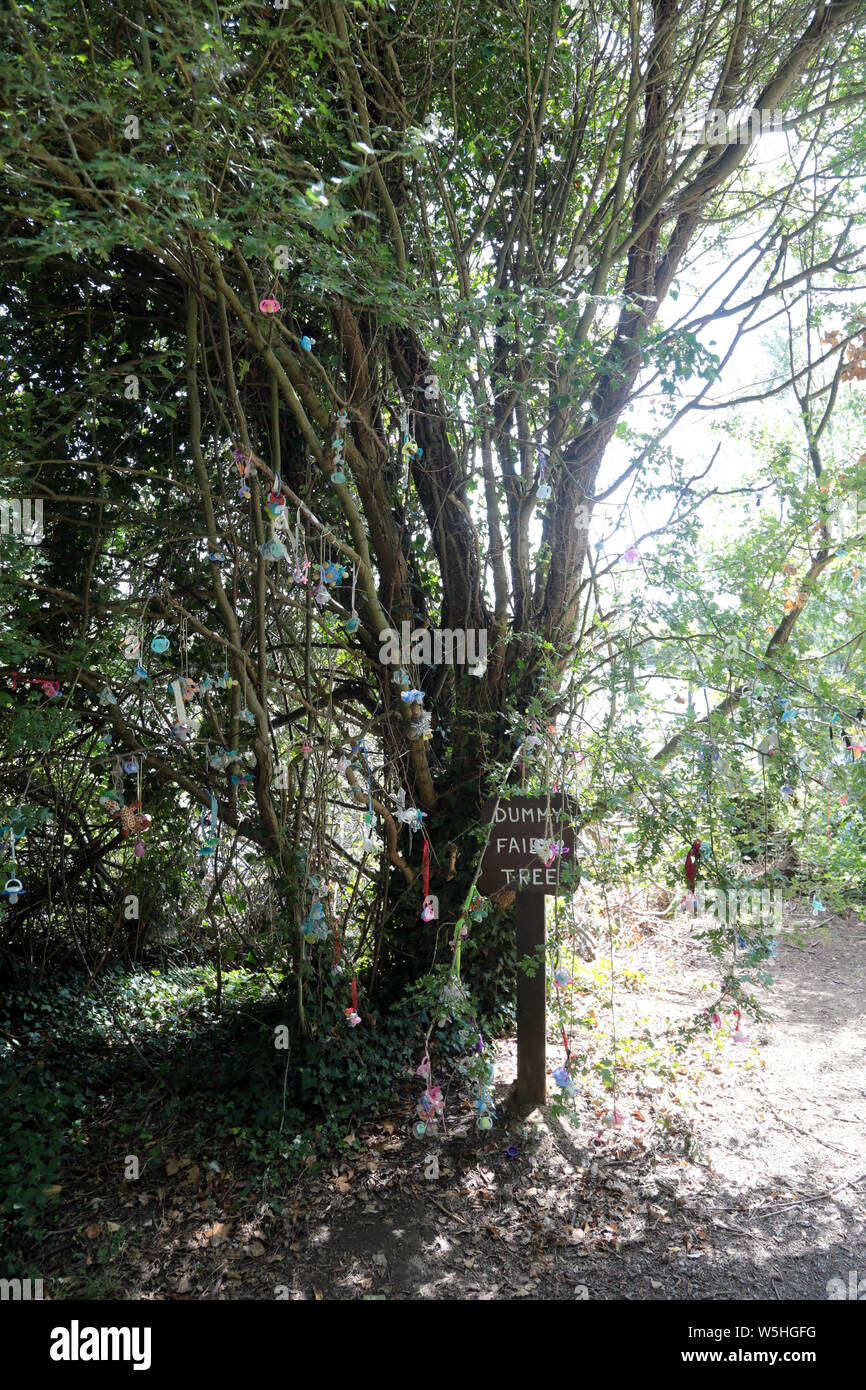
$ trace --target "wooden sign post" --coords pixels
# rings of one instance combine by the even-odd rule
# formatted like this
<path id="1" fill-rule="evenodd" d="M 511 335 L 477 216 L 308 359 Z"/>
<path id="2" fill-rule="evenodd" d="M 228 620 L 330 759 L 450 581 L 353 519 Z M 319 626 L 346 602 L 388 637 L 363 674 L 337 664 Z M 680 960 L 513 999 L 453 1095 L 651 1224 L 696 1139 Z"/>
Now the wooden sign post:
<path id="1" fill-rule="evenodd" d="M 507 801 L 486 800 L 482 808 L 482 818 L 487 825 L 494 819 L 477 886 L 485 896 L 507 887 L 516 891 L 516 949 L 518 962 L 528 956 L 539 963 L 532 979 L 518 965 L 516 1006 L 518 1068 L 516 1092 L 518 1103 L 536 1106 L 546 1103 L 546 971 L 544 965 L 545 929 L 545 895 L 569 891 L 560 881 L 561 869 L 557 861 L 546 867 L 538 853 L 542 845 L 554 840 L 569 851 L 562 866 L 575 863 L 575 831 L 561 823 L 562 817 L 576 818 L 577 808 L 560 794 L 550 798 L 548 828 L 548 797 L 516 796 Z"/>

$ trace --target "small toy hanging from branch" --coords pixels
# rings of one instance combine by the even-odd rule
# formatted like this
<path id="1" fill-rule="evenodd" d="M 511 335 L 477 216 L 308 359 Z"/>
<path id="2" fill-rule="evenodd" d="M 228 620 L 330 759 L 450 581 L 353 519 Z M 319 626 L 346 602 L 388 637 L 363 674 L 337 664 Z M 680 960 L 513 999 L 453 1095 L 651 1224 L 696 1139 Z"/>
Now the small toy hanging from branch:
<path id="1" fill-rule="evenodd" d="M 2 834 L 3 838 L 8 835 L 10 846 L 11 873 L 0 895 L 6 898 L 12 907 L 27 893 L 21 881 L 17 876 L 17 868 L 15 848 L 15 840 L 21 838 L 25 832 L 22 830 L 16 833 L 13 824 L 3 827 Z"/>

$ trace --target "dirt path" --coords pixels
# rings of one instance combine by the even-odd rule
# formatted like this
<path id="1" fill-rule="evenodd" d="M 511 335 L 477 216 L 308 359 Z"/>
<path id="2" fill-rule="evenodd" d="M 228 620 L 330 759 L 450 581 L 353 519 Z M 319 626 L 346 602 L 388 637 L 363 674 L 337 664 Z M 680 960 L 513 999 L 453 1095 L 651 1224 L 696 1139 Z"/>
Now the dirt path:
<path id="1" fill-rule="evenodd" d="M 357 1130 L 355 1152 L 287 1184 L 274 1172 L 265 1186 L 241 1197 L 242 1171 L 202 1172 L 192 1157 L 174 1159 L 138 1193 L 86 1169 L 64 1225 L 50 1236 L 43 1266 L 48 1279 L 69 1271 L 71 1249 L 85 1247 L 103 1226 L 124 1251 L 111 1258 L 114 1295 L 134 1299 L 353 1299 L 826 1300 L 832 1279 L 841 1298 L 853 1287 L 866 1297 L 866 1102 L 863 1059 L 866 1036 L 866 924 L 834 919 L 824 940 L 813 927 L 782 934 L 769 1022 L 741 1021 L 749 1042 L 735 1041 L 730 1010 L 715 1028 L 676 1052 L 677 1028 L 717 998 L 719 973 L 695 938 L 695 926 L 648 915 L 633 918 L 631 943 L 615 953 L 613 1012 L 603 1006 L 611 978 L 604 954 L 575 974 L 574 1011 L 594 1026 L 574 1031 L 574 1047 L 596 1062 L 611 1055 L 613 1026 L 617 1034 L 619 1128 L 603 1126 L 613 1100 L 593 1071 L 579 1085 L 575 1125 L 546 1111 L 518 1115 L 505 1100 L 517 1068 L 513 1041 L 496 1051 L 497 1124 L 481 1135 L 459 1085 L 441 1077 L 448 1103 L 448 1134 L 439 1144 L 413 1138 L 411 1127 L 418 1083 L 409 1078 L 392 1114 Z M 550 1033 L 549 1070 L 562 1060 L 561 1042 Z"/>
<path id="2" fill-rule="evenodd" d="M 601 1092 L 582 1095 L 580 1128 L 538 1112 L 523 1119 L 505 1114 L 490 1137 L 478 1135 L 468 1115 L 453 1125 L 437 1153 L 439 1176 L 424 1178 L 433 1149 L 408 1137 L 405 1120 L 369 1134 L 367 1156 L 334 1170 L 328 1190 L 296 1209 L 287 1258 L 272 1255 L 269 1273 L 291 1298 L 450 1298 L 826 1300 L 833 1278 L 847 1291 L 852 1272 L 866 1294 L 866 1090 L 863 1061 L 866 1036 L 866 925 L 835 919 L 830 938 L 798 947 L 783 935 L 769 1024 L 742 1024 L 751 1041 L 734 1043 L 730 1018 L 707 1039 L 691 1044 L 674 1075 L 663 1081 L 638 1067 L 616 1097 L 626 1122 L 618 1129 L 600 1129 L 598 1115 L 611 1104 Z M 669 924 L 617 956 L 616 970 L 642 973 L 636 988 L 616 994 L 616 1024 L 621 1042 L 693 1015 L 712 987 L 713 973 L 686 927 Z M 515 1075 L 513 1043 L 499 1052 L 496 1081 L 506 1084 Z M 229 1297 L 269 1296 L 256 1278 L 236 1282 Z M 610 1017 L 599 1017 L 599 1033 L 610 1029 Z"/>

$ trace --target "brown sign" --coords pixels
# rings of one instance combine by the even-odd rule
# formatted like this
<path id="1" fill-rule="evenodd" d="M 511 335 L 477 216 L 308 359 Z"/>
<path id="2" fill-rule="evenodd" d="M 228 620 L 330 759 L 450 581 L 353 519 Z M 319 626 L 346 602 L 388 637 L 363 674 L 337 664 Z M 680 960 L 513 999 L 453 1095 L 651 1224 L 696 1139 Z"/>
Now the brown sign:
<path id="1" fill-rule="evenodd" d="M 575 862 L 575 832 L 568 824 L 561 824 L 560 817 L 577 819 L 577 805 L 561 794 L 550 796 L 548 821 L 548 798 L 544 796 L 517 796 L 499 803 L 483 860 L 478 889 L 487 896 L 507 886 L 521 893 L 552 894 L 570 890 L 560 880 L 563 868 Z M 551 841 L 567 850 L 560 867 L 559 854 L 545 866 L 540 851 L 547 857 Z M 488 799 L 482 806 L 482 820 L 488 825 L 494 816 L 495 799 Z"/>

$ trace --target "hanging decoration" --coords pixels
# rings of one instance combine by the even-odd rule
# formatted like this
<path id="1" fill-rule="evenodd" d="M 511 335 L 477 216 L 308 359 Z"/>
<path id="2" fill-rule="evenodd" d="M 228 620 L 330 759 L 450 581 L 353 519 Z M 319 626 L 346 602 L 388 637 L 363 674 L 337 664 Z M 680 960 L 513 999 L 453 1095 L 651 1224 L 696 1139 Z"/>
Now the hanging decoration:
<path id="1" fill-rule="evenodd" d="M 415 1074 L 425 1082 L 425 1089 L 418 1102 L 416 1108 L 418 1119 L 414 1127 L 415 1136 L 421 1138 L 436 1132 L 438 1122 L 441 1118 L 443 1133 L 445 1133 L 444 1112 L 444 1103 L 440 1086 L 432 1085 L 432 1073 L 428 1051 L 426 1047 L 424 1057 Z"/>
<path id="2" fill-rule="evenodd" d="M 357 1011 L 357 981 L 353 974 L 352 983 L 352 1001 L 351 1006 L 345 1009 L 345 1015 L 348 1022 L 351 1027 L 357 1027 L 362 1021 Z"/>
<path id="3" fill-rule="evenodd" d="M 301 510 L 299 506 L 296 516 L 296 522 L 292 545 L 292 573 L 293 581 L 300 585 L 306 585 L 310 566 L 310 562 L 306 552 L 306 543 L 301 524 Z"/>
<path id="4" fill-rule="evenodd" d="M 237 495 L 240 500 L 249 500 L 251 496 L 251 490 L 248 481 L 254 470 L 255 466 L 249 452 L 238 446 L 234 451 L 233 455 L 241 480 Z"/>
<path id="5" fill-rule="evenodd" d="M 401 448 L 402 469 L 401 486 L 404 491 L 408 489 L 410 476 L 410 462 L 422 458 L 423 450 L 410 434 L 409 412 L 405 409 L 401 415 L 401 429 L 403 436 L 403 442 Z"/>
<path id="6" fill-rule="evenodd" d="M 353 563 L 352 570 L 352 581 L 351 598 L 350 617 L 344 622 L 344 630 L 350 635 L 355 633 L 358 629 L 360 620 L 355 608 L 356 583 L 357 579 L 357 568 Z"/>
<path id="7" fill-rule="evenodd" d="M 439 906 L 438 897 L 429 893 L 430 874 L 430 847 L 429 840 L 425 833 L 422 861 L 423 899 L 421 917 L 424 922 L 429 922 L 439 918 Z"/>
<path id="8" fill-rule="evenodd" d="M 11 872 L 10 876 L 6 881 L 1 896 L 5 897 L 12 907 L 27 893 L 17 874 L 17 868 L 15 848 L 15 841 L 24 835 L 24 829 L 16 833 L 13 825 L 3 826 L 0 832 L 0 838 L 5 838 L 8 834 L 10 849 L 10 856 Z"/>
<path id="9" fill-rule="evenodd" d="M 211 801 L 210 812 L 205 808 L 201 811 L 200 826 L 202 837 L 202 845 L 198 852 L 201 857 L 209 857 L 215 854 L 218 843 L 217 823 L 218 815 L 218 806 L 215 796 L 211 794 Z"/>
<path id="10" fill-rule="evenodd" d="M 332 469 L 329 480 L 332 485 L 346 484 L 343 453 L 345 441 L 344 433 L 348 423 L 348 416 L 346 410 L 342 410 L 337 414 L 336 425 L 337 432 L 332 442 Z"/>
<path id="11" fill-rule="evenodd" d="M 359 752 L 362 756 L 367 779 L 367 810 L 363 816 L 363 822 L 364 828 L 362 842 L 362 853 L 376 852 L 381 849 L 380 841 L 372 834 L 372 828 L 375 824 L 375 818 L 372 803 L 372 778 L 366 748 L 365 740 L 363 738 L 351 747 L 353 752 Z"/>
<path id="12" fill-rule="evenodd" d="M 272 520 L 276 520 L 285 515 L 287 508 L 284 494 L 282 493 L 280 476 L 275 474 L 272 486 L 265 504 L 266 511 Z"/>
<path id="13" fill-rule="evenodd" d="M 422 824 L 425 813 L 413 807 L 405 807 L 406 793 L 402 787 L 397 794 L 391 794 L 390 798 L 395 807 L 394 816 L 399 823 L 408 826 L 411 832 L 422 830 Z"/>
<path id="14" fill-rule="evenodd" d="M 698 864 L 701 857 L 702 844 L 700 840 L 694 840 L 687 854 L 684 865 L 684 869 L 690 891 L 694 891 L 696 883 Z"/>
<path id="15" fill-rule="evenodd" d="M 552 495 L 552 489 L 545 479 L 546 470 L 549 462 L 549 458 L 547 453 L 541 446 L 537 446 L 537 460 L 539 468 L 538 486 L 536 494 L 539 501 L 548 501 Z"/>

